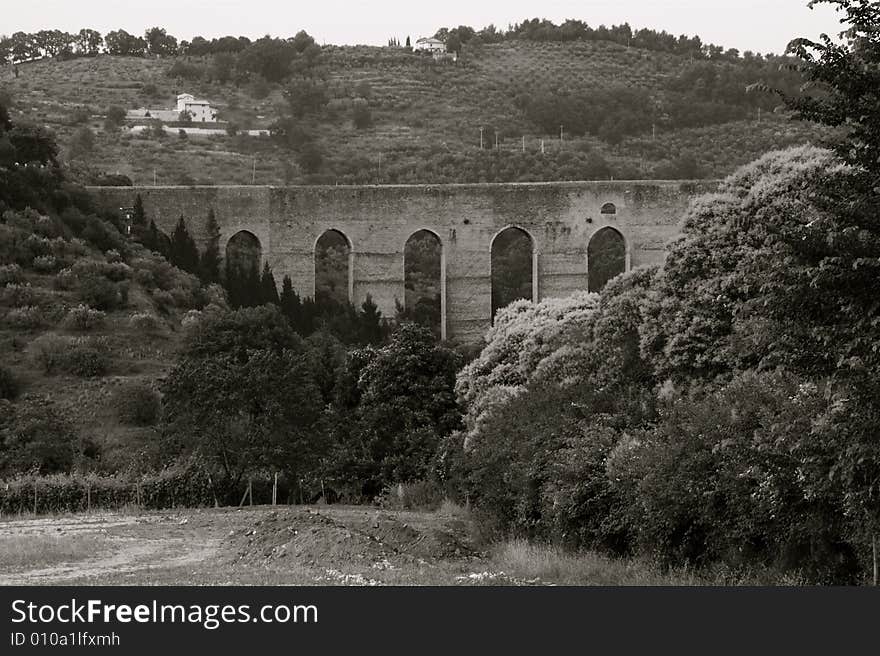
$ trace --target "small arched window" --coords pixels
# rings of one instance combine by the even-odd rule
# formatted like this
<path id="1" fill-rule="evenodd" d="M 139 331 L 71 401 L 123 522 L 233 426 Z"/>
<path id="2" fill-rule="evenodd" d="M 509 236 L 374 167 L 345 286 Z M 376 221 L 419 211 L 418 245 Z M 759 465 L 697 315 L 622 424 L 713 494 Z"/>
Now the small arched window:
<path id="1" fill-rule="evenodd" d="M 618 212 L 615 204 L 609 202 L 604 204 L 601 209 L 601 215 L 614 215 Z"/>

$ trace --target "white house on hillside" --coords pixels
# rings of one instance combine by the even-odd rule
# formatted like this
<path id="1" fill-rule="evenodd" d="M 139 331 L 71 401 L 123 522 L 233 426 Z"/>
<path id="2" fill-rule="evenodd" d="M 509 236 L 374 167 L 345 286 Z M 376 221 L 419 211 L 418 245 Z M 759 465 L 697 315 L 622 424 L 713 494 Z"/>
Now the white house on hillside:
<path id="1" fill-rule="evenodd" d="M 192 94 L 181 94 L 177 96 L 177 111 L 180 113 L 185 111 L 190 113 L 193 122 L 216 122 L 217 111 L 213 109 L 208 101 L 196 100 Z"/>
<path id="2" fill-rule="evenodd" d="M 423 37 L 418 39 L 415 43 L 414 50 L 429 52 L 433 54 L 438 53 L 442 54 L 446 52 L 446 44 L 440 39 Z"/>

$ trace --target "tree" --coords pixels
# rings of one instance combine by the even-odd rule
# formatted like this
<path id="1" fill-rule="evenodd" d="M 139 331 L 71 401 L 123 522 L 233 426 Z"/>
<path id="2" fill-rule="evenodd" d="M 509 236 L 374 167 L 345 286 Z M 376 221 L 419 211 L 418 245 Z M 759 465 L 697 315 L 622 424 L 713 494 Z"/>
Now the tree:
<path id="1" fill-rule="evenodd" d="M 108 131 L 115 131 L 124 124 L 127 114 L 125 109 L 119 106 L 111 106 L 106 110 L 104 128 Z"/>
<path id="2" fill-rule="evenodd" d="M 208 212 L 205 228 L 206 246 L 204 251 L 201 255 L 199 263 L 199 276 L 204 284 L 218 283 L 220 279 L 220 265 L 221 259 L 219 246 L 220 234 L 219 226 L 216 220 L 214 209 L 210 208 Z"/>
<path id="3" fill-rule="evenodd" d="M 149 29 L 145 32 L 144 39 L 146 43 L 148 52 L 152 55 L 157 56 L 171 56 L 176 54 L 178 49 L 177 40 L 174 36 L 168 35 L 164 28 L 154 27 Z"/>
<path id="4" fill-rule="evenodd" d="M 169 258 L 172 264 L 183 270 L 193 274 L 197 274 L 199 270 L 199 255 L 197 247 L 187 228 L 185 220 L 183 216 L 181 216 L 172 234 L 170 247 Z"/>
<path id="5" fill-rule="evenodd" d="M 147 46 L 146 41 L 140 37 L 136 37 L 121 29 L 116 31 L 110 32 L 105 36 L 105 43 L 108 54 L 120 56 L 144 56 Z"/>
<path id="6" fill-rule="evenodd" d="M 232 503 L 245 477 L 262 473 L 268 478 L 274 472 L 280 471 L 297 480 L 315 470 L 326 447 L 325 435 L 318 424 L 323 406 L 321 394 L 313 380 L 310 366 L 300 347 L 293 350 L 251 350 L 243 360 L 229 353 L 181 360 L 172 371 L 163 387 L 165 402 L 163 422 L 163 440 L 166 454 L 171 458 L 189 457 L 196 459 L 216 475 L 215 485 L 225 500 Z"/>
<path id="7" fill-rule="evenodd" d="M 271 304 L 279 307 L 279 298 L 275 279 L 268 261 L 265 261 L 260 278 L 260 295 L 262 304 Z"/>
<path id="8" fill-rule="evenodd" d="M 104 43 L 104 39 L 100 33 L 91 29 L 81 29 L 76 38 L 77 53 L 83 56 L 88 56 L 92 57 L 98 55 Z"/>
<path id="9" fill-rule="evenodd" d="M 437 344 L 431 331 L 414 324 L 404 324 L 393 333 L 388 344 L 370 355 L 369 361 L 360 372 L 357 384 L 360 396 L 356 414 L 357 430 L 350 438 L 359 440 L 362 444 L 353 453 L 365 459 L 359 464 L 364 494 L 375 494 L 392 483 L 427 479 L 431 473 L 432 462 L 441 438 L 459 427 L 461 415 L 454 393 L 455 373 L 460 363 L 458 354 Z"/>
<path id="10" fill-rule="evenodd" d="M 211 316 L 200 323 L 187 337 L 181 351 L 181 358 L 206 358 L 221 355 L 229 355 L 240 360 L 247 359 L 249 351 L 270 350 L 277 353 L 287 350 L 295 351 L 301 348 L 302 341 L 276 306 L 270 305 L 242 309 Z"/>

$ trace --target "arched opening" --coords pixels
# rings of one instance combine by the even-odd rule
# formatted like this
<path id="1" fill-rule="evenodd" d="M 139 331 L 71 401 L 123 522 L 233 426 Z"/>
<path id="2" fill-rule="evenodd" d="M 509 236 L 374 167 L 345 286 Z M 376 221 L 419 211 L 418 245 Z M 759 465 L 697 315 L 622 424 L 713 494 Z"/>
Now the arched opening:
<path id="1" fill-rule="evenodd" d="M 491 246 L 491 299 L 493 320 L 498 309 L 502 308 L 519 299 L 533 299 L 533 283 L 534 243 L 531 235 L 521 228 L 509 227 L 500 232 L 494 239 Z"/>
<path id="2" fill-rule="evenodd" d="M 351 245 L 347 237 L 340 231 L 332 229 L 324 232 L 318 239 L 315 246 L 315 300 L 319 305 L 330 306 L 343 306 L 351 302 Z"/>
<path id="3" fill-rule="evenodd" d="M 591 239 L 588 246 L 588 287 L 590 292 L 600 292 L 610 280 L 626 270 L 626 246 L 622 234 L 613 228 L 605 227 L 596 232 Z"/>
<path id="4" fill-rule="evenodd" d="M 229 239 L 226 245 L 224 279 L 230 303 L 233 308 L 252 306 L 260 304 L 260 269 L 262 257 L 261 245 L 259 239 L 252 233 L 248 231 L 240 231 Z"/>
<path id="5" fill-rule="evenodd" d="M 443 286 L 442 273 L 443 248 L 441 240 L 435 233 L 424 229 L 411 234 L 404 247 L 404 279 L 405 287 L 403 312 L 401 318 L 415 322 L 430 328 L 438 338 L 442 337 Z"/>
<path id="6" fill-rule="evenodd" d="M 601 215 L 614 215 L 617 213 L 617 209 L 614 203 L 608 203 L 604 204 L 601 209 Z"/>

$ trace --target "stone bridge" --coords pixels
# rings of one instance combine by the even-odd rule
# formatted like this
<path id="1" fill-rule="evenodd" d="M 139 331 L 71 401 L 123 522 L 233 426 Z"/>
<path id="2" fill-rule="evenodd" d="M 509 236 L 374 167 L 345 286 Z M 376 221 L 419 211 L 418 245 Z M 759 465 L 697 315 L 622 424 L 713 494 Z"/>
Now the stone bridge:
<path id="1" fill-rule="evenodd" d="M 349 245 L 349 299 L 359 306 L 369 293 L 385 316 L 394 316 L 396 301 L 404 302 L 404 247 L 411 236 L 422 229 L 432 232 L 443 246 L 440 272 L 442 335 L 457 342 L 479 342 L 492 318 L 491 252 L 495 238 L 506 229 L 520 229 L 530 237 L 532 246 L 532 297 L 536 300 L 590 288 L 590 244 L 596 233 L 609 228 L 623 241 L 621 270 L 663 262 L 666 244 L 679 233 L 678 224 L 692 196 L 715 189 L 715 182 L 603 182 L 357 186 L 91 187 L 90 191 L 110 208 L 130 208 L 140 193 L 147 215 L 168 235 L 182 215 L 195 239 L 204 247 L 204 225 L 209 208 L 213 208 L 221 230 L 221 254 L 231 238 L 244 231 L 258 239 L 262 258 L 270 263 L 278 282 L 288 274 L 300 296 L 313 296 L 315 289 L 315 250 L 318 239 L 328 231 L 342 232 Z"/>

